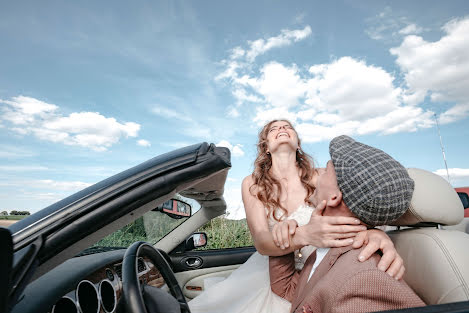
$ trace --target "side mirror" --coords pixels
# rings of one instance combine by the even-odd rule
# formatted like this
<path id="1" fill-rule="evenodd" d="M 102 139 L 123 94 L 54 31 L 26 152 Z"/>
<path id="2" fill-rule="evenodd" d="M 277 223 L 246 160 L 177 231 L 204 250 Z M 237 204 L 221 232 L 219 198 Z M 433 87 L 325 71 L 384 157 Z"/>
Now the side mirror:
<path id="1" fill-rule="evenodd" d="M 162 212 L 166 214 L 172 218 L 179 219 L 185 217 L 190 217 L 192 214 L 191 209 L 191 205 L 181 200 L 177 199 L 171 199 L 154 209 L 154 211 L 158 211 Z"/>
<path id="2" fill-rule="evenodd" d="M 185 244 L 184 251 L 189 251 L 198 248 L 203 247 L 207 245 L 207 237 L 206 233 L 202 232 L 196 232 L 186 239 Z"/>

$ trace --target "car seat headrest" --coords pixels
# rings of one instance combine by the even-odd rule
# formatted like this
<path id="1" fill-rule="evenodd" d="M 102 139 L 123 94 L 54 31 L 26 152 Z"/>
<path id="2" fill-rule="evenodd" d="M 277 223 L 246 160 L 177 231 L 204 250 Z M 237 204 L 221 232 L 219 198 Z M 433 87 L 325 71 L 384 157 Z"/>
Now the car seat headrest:
<path id="1" fill-rule="evenodd" d="M 420 226 L 440 224 L 445 225 L 455 225 L 461 222 L 464 217 L 464 209 L 460 199 L 453 187 L 443 178 L 431 172 L 420 169 L 412 168 L 407 169 L 410 176 L 415 181 L 415 186 L 410 207 L 401 217 L 389 225 L 398 226 Z"/>

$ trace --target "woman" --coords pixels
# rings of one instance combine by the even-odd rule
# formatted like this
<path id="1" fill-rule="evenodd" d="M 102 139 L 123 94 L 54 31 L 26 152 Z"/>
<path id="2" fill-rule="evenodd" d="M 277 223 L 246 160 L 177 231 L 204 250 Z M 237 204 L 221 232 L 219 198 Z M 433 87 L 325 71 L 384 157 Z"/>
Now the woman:
<path id="1" fill-rule="evenodd" d="M 368 244 L 359 257 L 362 262 L 379 249 L 384 252 L 379 267 L 398 279 L 403 275 L 402 259 L 397 254 L 390 239 L 382 232 L 376 230 L 368 231 L 360 225 L 358 219 L 350 217 L 334 217 L 322 216 L 320 210 L 315 211 L 310 200 L 313 193 L 316 174 L 311 159 L 301 148 L 300 141 L 290 122 L 283 120 L 275 120 L 266 124 L 259 133 L 258 152 L 253 173 L 244 179 L 242 185 L 242 193 L 247 221 L 257 251 L 225 280 L 211 287 L 188 304 L 192 312 L 290 312 L 290 303 L 274 294 L 270 289 L 268 256 L 282 255 L 295 251 L 297 269 L 301 269 L 308 255 L 317 247 L 338 247 L 353 244 L 355 248 L 361 247 L 364 242 Z"/>

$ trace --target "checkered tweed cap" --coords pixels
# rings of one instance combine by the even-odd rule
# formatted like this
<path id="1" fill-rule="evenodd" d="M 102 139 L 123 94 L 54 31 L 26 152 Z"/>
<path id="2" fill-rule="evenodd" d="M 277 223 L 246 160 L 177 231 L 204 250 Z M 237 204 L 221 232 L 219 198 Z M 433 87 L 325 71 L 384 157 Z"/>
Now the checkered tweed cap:
<path id="1" fill-rule="evenodd" d="M 329 150 L 336 174 L 339 187 L 342 193 L 344 202 L 360 220 L 371 226 L 386 225 L 398 219 L 409 208 L 414 188 L 414 183 L 403 166 L 383 151 L 358 142 L 347 136 L 343 135 L 333 139 L 330 144 Z"/>

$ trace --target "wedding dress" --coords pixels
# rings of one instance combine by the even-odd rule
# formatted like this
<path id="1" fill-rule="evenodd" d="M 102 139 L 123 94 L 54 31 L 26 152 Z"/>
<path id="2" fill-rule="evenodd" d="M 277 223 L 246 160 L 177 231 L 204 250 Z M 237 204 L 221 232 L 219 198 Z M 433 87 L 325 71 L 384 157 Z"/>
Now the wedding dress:
<path id="1" fill-rule="evenodd" d="M 192 313 L 217 313 L 221 312 L 236 313 L 285 313 L 290 311 L 291 303 L 272 292 L 270 285 L 269 268 L 268 257 L 255 252 L 247 261 L 234 271 L 224 280 L 214 284 L 205 289 L 205 291 L 188 303 Z M 302 205 L 286 218 L 296 220 L 299 226 L 306 225 L 309 221 L 314 208 L 308 206 Z M 316 249 L 311 246 L 306 246 L 299 251 L 295 251 L 295 268 L 301 269 L 308 256 Z M 276 222 L 272 217 L 268 218 L 270 230 Z"/>

